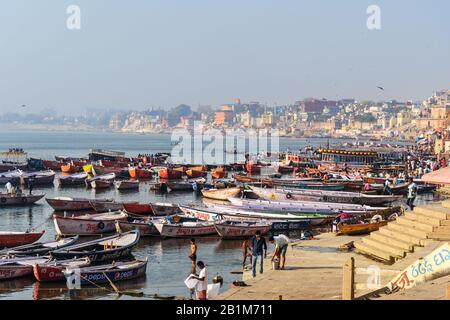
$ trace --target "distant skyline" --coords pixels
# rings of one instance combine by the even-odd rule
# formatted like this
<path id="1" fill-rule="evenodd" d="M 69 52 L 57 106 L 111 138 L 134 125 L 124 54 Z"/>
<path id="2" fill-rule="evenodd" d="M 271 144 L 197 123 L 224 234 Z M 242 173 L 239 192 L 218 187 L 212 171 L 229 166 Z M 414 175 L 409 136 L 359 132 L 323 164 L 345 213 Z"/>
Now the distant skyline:
<path id="1" fill-rule="evenodd" d="M 196 108 L 200 104 L 214 107 L 240 98 L 243 102 L 258 101 L 269 105 L 288 104 L 307 97 L 334 99 L 353 98 L 360 100 L 423 100 L 437 90 L 450 88 L 450 21 L 447 16 L 450 11 L 450 2 L 443 0 L 428 1 L 410 0 L 335 1 L 331 0 L 302 1 L 298 0 L 194 0 L 190 1 L 174 0 L 123 1 L 115 0 L 39 0 L 0 1 L 0 114 L 7 111 L 30 113 L 52 108 L 60 114 L 83 114 L 87 108 L 144 110 L 153 107 L 172 107 L 184 103 Z M 368 5 L 378 5 L 381 9 L 381 30 L 369 30 L 366 26 Z M 69 30 L 66 26 L 68 5 L 78 5 L 81 10 L 81 30 Z"/>

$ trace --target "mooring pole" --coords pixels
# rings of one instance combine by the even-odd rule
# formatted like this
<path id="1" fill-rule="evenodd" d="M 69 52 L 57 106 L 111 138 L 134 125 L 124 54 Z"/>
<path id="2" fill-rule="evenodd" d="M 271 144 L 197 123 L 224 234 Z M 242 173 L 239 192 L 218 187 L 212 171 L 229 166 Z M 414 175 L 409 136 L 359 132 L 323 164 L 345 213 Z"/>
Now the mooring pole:
<path id="1" fill-rule="evenodd" d="M 343 273 L 342 294 L 342 299 L 345 300 L 350 300 L 354 299 L 354 258 L 352 257 L 344 264 L 343 269 Z"/>

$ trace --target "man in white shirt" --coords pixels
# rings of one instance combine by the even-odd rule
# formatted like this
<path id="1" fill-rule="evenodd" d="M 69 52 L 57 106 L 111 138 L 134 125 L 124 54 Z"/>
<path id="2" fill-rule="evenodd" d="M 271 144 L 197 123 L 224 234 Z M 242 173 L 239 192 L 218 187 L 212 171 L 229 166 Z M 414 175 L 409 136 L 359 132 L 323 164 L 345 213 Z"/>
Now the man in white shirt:
<path id="1" fill-rule="evenodd" d="M 8 194 L 12 194 L 12 191 L 13 187 L 10 181 L 8 181 L 5 186 Z"/>
<path id="2" fill-rule="evenodd" d="M 207 294 L 208 281 L 207 276 L 207 270 L 205 265 L 203 261 L 199 261 L 198 260 L 197 265 L 200 270 L 199 275 L 197 276 L 193 275 L 190 277 L 198 280 L 198 282 L 196 287 L 197 299 L 200 300 L 206 300 Z"/>
<path id="3" fill-rule="evenodd" d="M 275 244 L 275 248 L 274 253 L 271 260 L 273 262 L 276 256 L 280 258 L 280 269 L 283 270 L 285 266 L 285 257 L 288 245 L 290 241 L 288 237 L 283 234 L 281 234 L 277 236 L 272 236 L 269 238 L 269 242 Z"/>

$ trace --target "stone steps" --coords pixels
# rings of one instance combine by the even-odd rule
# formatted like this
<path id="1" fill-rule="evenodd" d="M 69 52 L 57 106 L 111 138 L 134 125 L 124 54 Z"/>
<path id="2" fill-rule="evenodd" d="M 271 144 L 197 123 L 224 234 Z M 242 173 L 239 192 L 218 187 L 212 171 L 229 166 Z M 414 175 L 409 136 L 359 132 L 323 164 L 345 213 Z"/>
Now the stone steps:
<path id="1" fill-rule="evenodd" d="M 445 201 L 440 203 L 416 207 L 413 212 L 409 212 L 393 221 L 359 241 L 354 243 L 357 252 L 367 255 L 386 262 L 392 262 L 405 257 L 407 253 L 414 252 L 416 246 L 423 246 L 427 243 L 435 240 L 446 241 L 450 241 L 450 201 Z"/>
<path id="2" fill-rule="evenodd" d="M 382 242 L 386 244 L 389 244 L 402 249 L 406 251 L 407 252 L 413 252 L 414 250 L 414 245 L 405 241 L 389 236 L 378 231 L 377 231 L 370 233 L 370 238 L 372 238 L 375 240 Z"/>

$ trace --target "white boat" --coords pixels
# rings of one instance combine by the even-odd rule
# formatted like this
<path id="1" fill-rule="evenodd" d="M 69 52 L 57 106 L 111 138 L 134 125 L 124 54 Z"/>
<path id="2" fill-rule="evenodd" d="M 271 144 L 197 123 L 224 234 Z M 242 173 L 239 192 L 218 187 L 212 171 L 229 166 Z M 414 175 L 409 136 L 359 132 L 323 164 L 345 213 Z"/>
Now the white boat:
<path id="1" fill-rule="evenodd" d="M 384 207 L 373 207 L 354 204 L 326 203 L 328 202 L 299 201 L 274 201 L 257 199 L 229 198 L 228 199 L 234 207 L 246 210 L 278 211 L 295 212 L 307 212 L 314 213 L 325 212 L 348 211 L 375 211 L 385 209 Z"/>
<path id="2" fill-rule="evenodd" d="M 206 198 L 217 200 L 222 200 L 226 201 L 229 198 L 235 197 L 239 195 L 241 191 L 241 187 L 232 187 L 230 188 L 216 189 L 202 190 L 202 195 Z"/>
<path id="3" fill-rule="evenodd" d="M 125 212 L 118 211 L 114 212 L 99 214 L 91 214 L 67 217 L 54 214 L 53 217 L 55 228 L 58 235 L 66 236 L 67 235 L 93 235 L 114 232 L 116 231 L 115 221 L 126 220 L 128 216 Z"/>
<path id="4" fill-rule="evenodd" d="M 227 206 L 218 206 L 216 205 L 207 209 L 196 208 L 184 206 L 180 206 L 180 208 L 186 215 L 207 221 L 228 220 L 273 220 L 306 221 L 312 224 L 310 225 L 318 225 L 331 220 L 336 216 L 334 215 L 324 215 L 314 214 L 306 215 L 286 213 L 272 213 L 251 211 L 239 210 L 234 209 Z"/>
<path id="5" fill-rule="evenodd" d="M 339 203 L 345 203 L 365 205 L 378 205 L 390 203 L 401 199 L 401 196 L 389 195 L 371 195 L 355 192 L 333 191 L 318 190 L 296 189 L 274 188 L 262 188 L 253 186 L 249 186 L 252 191 L 261 198 L 273 201 L 291 200 L 306 201 L 324 202 Z"/>
<path id="6" fill-rule="evenodd" d="M 226 239 L 241 239 L 253 236 L 255 235 L 256 231 L 260 231 L 262 235 L 266 234 L 270 231 L 272 224 L 271 222 L 240 221 L 221 220 L 214 223 L 217 232 L 221 238 Z"/>
<path id="7" fill-rule="evenodd" d="M 176 238 L 191 237 L 211 235 L 216 235 L 217 233 L 213 222 L 201 221 L 189 221 L 177 223 L 169 223 L 165 220 L 158 222 L 152 222 L 162 237 L 167 238 Z"/>

